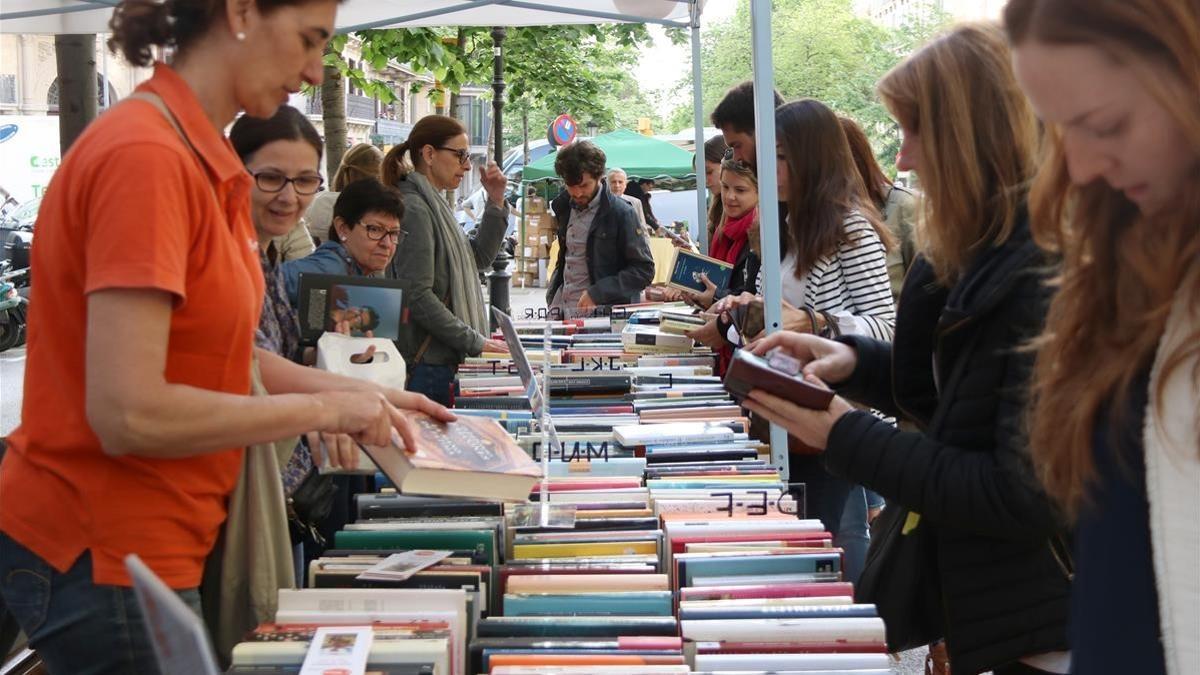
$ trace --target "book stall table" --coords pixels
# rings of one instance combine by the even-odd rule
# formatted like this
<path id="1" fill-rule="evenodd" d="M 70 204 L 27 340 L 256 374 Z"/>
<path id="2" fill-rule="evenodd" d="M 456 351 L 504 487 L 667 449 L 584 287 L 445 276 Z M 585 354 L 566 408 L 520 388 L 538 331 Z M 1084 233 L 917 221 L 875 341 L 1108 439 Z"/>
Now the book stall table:
<path id="1" fill-rule="evenodd" d="M 281 594 L 280 612 L 234 651 L 236 673 L 297 666 L 317 625 L 371 625 L 375 632 L 368 663 L 384 671 L 461 674 L 802 672 L 874 675 L 891 672 L 882 623 L 872 605 L 854 603 L 852 584 L 842 582 L 842 554 L 819 521 L 804 518 L 802 486 L 789 486 L 770 460 L 770 448 L 749 436 L 749 422 L 715 373 L 716 355 L 684 338 L 688 310 L 677 304 L 616 308 L 612 316 L 555 322 L 514 321 L 503 315 L 495 338 L 508 340 L 511 352 L 468 359 L 458 377 L 455 414 L 505 431 L 505 448 L 526 457 L 530 464 L 501 463 L 490 469 L 495 477 L 540 466 L 523 502 L 496 499 L 500 484 L 485 471 L 472 475 L 476 495 L 432 496 L 386 492 L 357 496 L 357 520 L 335 536 L 332 548 L 308 568 L 305 589 Z M 429 564 L 417 568 L 408 561 L 420 551 Z"/>

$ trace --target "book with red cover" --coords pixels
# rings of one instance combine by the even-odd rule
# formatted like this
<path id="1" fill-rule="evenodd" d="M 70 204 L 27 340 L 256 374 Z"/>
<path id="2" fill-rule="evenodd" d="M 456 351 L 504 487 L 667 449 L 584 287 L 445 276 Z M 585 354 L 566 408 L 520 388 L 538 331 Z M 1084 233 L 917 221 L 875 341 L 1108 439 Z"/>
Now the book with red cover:
<path id="1" fill-rule="evenodd" d="M 384 474 L 395 484 L 401 493 L 467 497 L 511 501 L 527 501 L 530 490 L 540 477 L 540 468 L 498 423 L 490 418 L 462 416 L 455 422 L 441 423 L 422 413 L 406 413 L 415 428 L 417 439 L 416 452 L 408 453 L 399 440 L 389 446 L 367 446 L 367 453 Z"/>
<path id="2" fill-rule="evenodd" d="M 711 534 L 679 535 L 670 538 L 670 554 L 684 553 L 686 543 L 725 543 L 771 541 L 808 542 L 813 546 L 823 546 L 825 541 L 832 542 L 832 536 L 827 532 L 800 532 L 784 530 L 765 530 L 751 532 L 731 534 Z"/>

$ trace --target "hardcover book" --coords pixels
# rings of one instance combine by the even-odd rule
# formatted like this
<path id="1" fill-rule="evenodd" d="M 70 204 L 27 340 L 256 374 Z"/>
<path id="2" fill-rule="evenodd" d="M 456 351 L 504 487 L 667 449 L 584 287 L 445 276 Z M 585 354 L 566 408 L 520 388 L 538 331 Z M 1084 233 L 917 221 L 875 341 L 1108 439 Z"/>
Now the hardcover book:
<path id="1" fill-rule="evenodd" d="M 707 275 L 709 281 L 720 290 L 728 286 L 734 265 L 684 249 L 676 248 L 674 254 L 668 286 L 679 289 L 700 292 L 707 290 L 701 278 L 702 274 Z"/>
<path id="2" fill-rule="evenodd" d="M 412 413 L 410 417 L 417 431 L 417 447 L 408 451 L 398 442 L 386 447 L 368 447 L 367 452 L 375 463 L 402 493 L 454 496 L 511 501 L 526 501 L 530 490 L 540 476 L 540 469 L 495 420 L 482 417 L 460 417 L 457 421 L 443 424 L 424 414 Z"/>

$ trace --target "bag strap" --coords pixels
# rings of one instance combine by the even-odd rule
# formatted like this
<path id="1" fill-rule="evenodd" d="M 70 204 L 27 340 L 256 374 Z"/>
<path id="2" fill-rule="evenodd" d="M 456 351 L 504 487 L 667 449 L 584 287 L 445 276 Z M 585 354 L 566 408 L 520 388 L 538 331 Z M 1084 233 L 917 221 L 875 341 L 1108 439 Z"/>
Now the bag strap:
<path id="1" fill-rule="evenodd" d="M 126 98 L 126 100 L 134 99 L 144 101 L 150 104 L 161 113 L 192 153 L 198 164 L 200 169 L 206 173 L 200 153 L 184 132 L 177 119 L 159 95 L 144 90 L 135 92 Z M 211 180 L 205 180 L 220 212 L 224 211 L 217 191 Z"/>

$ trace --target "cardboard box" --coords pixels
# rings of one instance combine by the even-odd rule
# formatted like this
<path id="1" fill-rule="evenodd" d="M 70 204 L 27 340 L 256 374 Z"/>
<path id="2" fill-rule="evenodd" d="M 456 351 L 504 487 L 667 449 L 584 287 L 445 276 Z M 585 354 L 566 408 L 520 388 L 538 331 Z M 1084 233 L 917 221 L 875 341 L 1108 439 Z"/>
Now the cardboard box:
<path id="1" fill-rule="evenodd" d="M 544 200 L 539 197 L 529 197 L 525 199 L 525 213 L 530 214 L 542 214 L 546 213 L 546 205 Z"/>
<path id="2" fill-rule="evenodd" d="M 548 246 L 552 240 L 552 235 L 547 233 L 532 231 L 527 231 L 524 246 L 533 247 L 544 245 Z"/>

